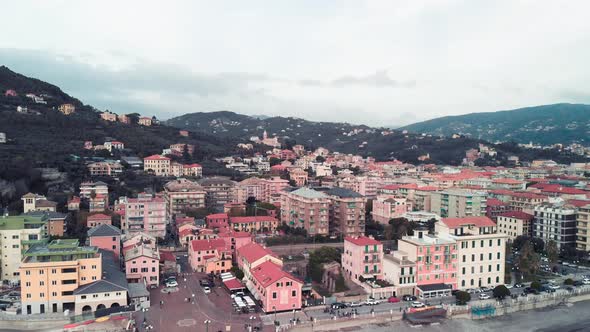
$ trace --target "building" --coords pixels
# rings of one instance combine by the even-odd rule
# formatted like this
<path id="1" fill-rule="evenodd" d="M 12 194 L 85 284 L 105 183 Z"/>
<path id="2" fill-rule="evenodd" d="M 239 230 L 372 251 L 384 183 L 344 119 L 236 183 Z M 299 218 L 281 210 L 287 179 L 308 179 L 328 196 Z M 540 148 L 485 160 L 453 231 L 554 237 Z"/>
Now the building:
<path id="1" fill-rule="evenodd" d="M 282 269 L 281 265 L 278 265 L 271 261 L 267 261 L 258 265 L 251 270 L 251 279 L 249 279 L 250 285 L 249 289 L 255 299 L 261 301 L 261 308 L 265 313 L 300 310 L 302 306 L 302 292 L 303 282 Z"/>
<path id="2" fill-rule="evenodd" d="M 522 211 L 527 213 L 532 214 L 536 206 L 548 201 L 548 196 L 529 192 L 513 192 L 509 194 L 509 201 L 510 209 L 516 211 Z"/>
<path id="3" fill-rule="evenodd" d="M 417 290 L 416 294 L 423 298 L 428 298 L 443 295 L 450 295 L 452 289 L 457 289 L 457 248 L 456 241 L 448 237 L 432 235 L 423 230 L 416 230 L 414 236 L 405 236 L 398 241 L 398 250 L 407 254 L 407 259 L 415 263 L 415 279 Z"/>
<path id="4" fill-rule="evenodd" d="M 203 173 L 203 169 L 201 165 L 196 163 L 192 163 L 194 164 L 184 164 L 183 167 L 183 176 L 200 177 L 198 178 L 202 177 Z"/>
<path id="5" fill-rule="evenodd" d="M 275 232 L 279 225 L 279 221 L 275 217 L 269 216 L 247 216 L 243 217 L 229 217 L 229 223 L 230 229 L 236 231 L 252 233 L 266 233 Z"/>
<path id="6" fill-rule="evenodd" d="M 69 199 L 67 203 L 67 207 L 68 211 L 79 211 L 81 202 L 80 197 L 74 196 L 73 197 Z"/>
<path id="7" fill-rule="evenodd" d="M 499 233 L 505 234 L 508 236 L 507 239 L 513 241 L 519 236 L 531 236 L 533 227 L 532 228 L 534 216 L 530 214 L 520 211 L 508 211 L 498 215 L 496 221 Z"/>
<path id="8" fill-rule="evenodd" d="M 207 228 L 212 229 L 218 229 L 219 232 L 224 232 L 229 231 L 229 216 L 225 213 L 216 213 L 218 214 L 213 214 L 207 215 L 205 219 L 206 221 Z"/>
<path id="9" fill-rule="evenodd" d="M 101 119 L 106 120 L 104 121 L 115 122 L 117 121 L 117 114 L 113 113 L 106 111 L 108 112 L 102 112 L 100 115 Z"/>
<path id="10" fill-rule="evenodd" d="M 412 211 L 412 204 L 405 198 L 400 196 L 392 195 L 377 195 L 376 199 L 373 202 L 373 209 L 371 213 L 374 221 L 383 224 L 388 224 L 391 219 L 403 217 L 407 212 Z"/>
<path id="11" fill-rule="evenodd" d="M 96 196 L 91 196 L 88 200 L 89 212 L 91 213 L 98 212 L 102 212 L 108 209 L 108 196 L 106 195 L 94 195 Z"/>
<path id="12" fill-rule="evenodd" d="M 171 159 L 160 155 L 153 155 L 143 159 L 144 163 L 144 171 L 147 172 L 152 173 L 157 176 L 171 176 Z"/>
<path id="13" fill-rule="evenodd" d="M 117 162 L 96 162 L 88 164 L 87 166 L 91 176 L 105 176 L 116 177 L 123 173 L 123 168 L 121 164 Z"/>
<path id="14" fill-rule="evenodd" d="M 93 214 L 88 216 L 87 219 L 86 226 L 90 228 L 93 228 L 100 225 L 111 225 L 112 223 L 112 216 L 101 213 L 96 213 L 98 214 Z"/>
<path id="15" fill-rule="evenodd" d="M 26 213 L 34 211 L 44 211 L 55 212 L 56 210 L 57 203 L 49 200 L 47 200 L 45 196 L 31 193 L 27 193 L 20 198 L 23 202 L 23 212 Z"/>
<path id="16" fill-rule="evenodd" d="M 349 189 L 336 187 L 330 188 L 319 188 L 320 191 L 328 195 L 330 201 L 329 214 L 329 235 L 344 238 L 342 237 L 350 236 L 354 237 L 364 235 L 365 231 L 365 208 L 367 200 L 365 197 L 358 193 Z"/>
<path id="17" fill-rule="evenodd" d="M 80 198 L 90 199 L 92 195 L 100 195 L 108 197 L 108 188 L 107 184 L 101 181 L 95 182 L 82 182 L 80 186 Z M 108 199 L 107 202 L 108 205 Z"/>
<path id="18" fill-rule="evenodd" d="M 102 279 L 103 274 L 101 256 L 97 248 L 80 246 L 78 240 L 55 240 L 47 244 L 39 244 L 31 247 L 25 253 L 19 269 L 22 290 L 21 294 L 22 314 L 37 314 L 51 312 L 61 312 L 67 309 L 77 312 L 75 297 L 75 292 L 78 288 Z"/>
<path id="19" fill-rule="evenodd" d="M 145 126 L 150 126 L 154 123 L 153 122 L 152 118 L 148 117 L 140 117 L 138 120 L 138 124 Z"/>
<path id="20" fill-rule="evenodd" d="M 75 111 L 75 106 L 72 104 L 67 103 L 65 104 L 61 104 L 58 108 L 59 112 L 60 112 L 65 115 L 69 115 L 74 113 Z"/>
<path id="21" fill-rule="evenodd" d="M 124 252 L 125 270 L 127 281 L 131 283 L 143 283 L 149 286 L 153 285 L 158 286 L 159 284 L 159 251 L 148 245 L 142 244 L 129 249 Z"/>
<path id="22" fill-rule="evenodd" d="M 382 279 L 383 273 L 383 245 L 381 242 L 369 237 L 361 236 L 357 237 L 346 237 L 344 240 L 344 248 L 342 256 L 342 267 L 345 272 L 346 277 L 355 283 L 361 285 L 366 279 Z"/>
<path id="23" fill-rule="evenodd" d="M 485 216 L 486 212 L 486 201 L 487 197 L 485 192 L 475 191 L 464 189 L 448 189 L 441 192 L 431 192 L 431 207 L 430 212 L 437 213 L 442 217 L 455 218 L 459 218 L 473 216 Z"/>
<path id="24" fill-rule="evenodd" d="M 120 199 L 120 203 L 125 204 L 125 213 L 121 220 L 121 227 L 123 232 L 131 234 L 140 232 L 145 233 L 157 238 L 165 238 L 166 234 L 166 225 L 168 221 L 166 213 L 166 202 L 164 198 L 158 197 L 153 197 L 150 195 L 141 195 L 137 198 L 130 198 Z"/>
<path id="25" fill-rule="evenodd" d="M 274 177 L 266 179 L 251 177 L 235 184 L 233 197 L 235 202 L 242 203 L 247 201 L 251 197 L 263 202 L 271 202 L 275 200 L 275 197 L 279 197 L 280 193 L 289 186 L 289 181 L 285 179 L 281 179 L 280 177 Z"/>
<path id="26" fill-rule="evenodd" d="M 486 202 L 486 216 L 494 221 L 498 220 L 497 219 L 497 216 L 503 213 L 507 212 L 512 211 L 509 204 L 500 200 L 496 198 L 488 198 Z"/>
<path id="27" fill-rule="evenodd" d="M 468 288 L 483 287 L 494 287 L 504 283 L 505 264 L 506 234 L 498 233 L 496 224 L 490 219 L 484 216 L 472 216 L 474 217 L 451 218 L 443 218 L 435 224 L 435 233 L 440 236 L 444 237 L 448 237 L 456 241 L 457 249 L 457 288 L 463 290 Z"/>
<path id="28" fill-rule="evenodd" d="M 408 254 L 409 253 L 399 250 L 393 252 L 390 254 L 385 254 L 383 262 L 383 272 L 384 270 L 383 278 L 395 286 L 395 296 L 400 297 L 404 295 L 415 295 L 416 279 L 416 262 L 409 259 Z"/>
<path id="29" fill-rule="evenodd" d="M 110 152 L 111 152 L 114 150 L 124 150 L 125 148 L 125 146 L 123 142 L 117 141 L 108 141 L 103 143 L 104 148 Z"/>
<path id="30" fill-rule="evenodd" d="M 233 189 L 235 182 L 226 178 L 216 177 L 206 178 L 199 181 L 199 183 L 206 193 L 206 206 L 211 209 L 213 209 L 218 212 L 223 211 L 224 204 L 230 203 L 234 201 L 233 196 Z"/>
<path id="31" fill-rule="evenodd" d="M 65 232 L 66 228 L 67 221 L 69 217 L 69 214 L 47 211 L 33 211 L 21 214 L 24 216 L 41 218 L 46 221 L 47 225 L 47 231 L 48 235 L 58 237 L 63 237 Z"/>
<path id="32" fill-rule="evenodd" d="M 118 262 L 120 260 L 121 252 L 121 230 L 109 224 L 101 224 L 93 228 L 89 229 L 87 233 L 89 241 L 89 245 L 112 253 L 114 260 Z"/>
<path id="33" fill-rule="evenodd" d="M 304 228 L 310 236 L 319 235 L 329 235 L 329 211 L 331 202 L 329 196 L 324 193 L 305 187 L 289 192 L 285 191 L 281 193 L 280 205 L 281 209 L 280 221 L 291 227 Z"/>
<path id="34" fill-rule="evenodd" d="M 191 267 L 193 271 L 217 274 L 230 271 L 232 267 L 232 252 L 230 246 L 222 239 L 205 239 L 203 240 L 195 240 L 191 241 L 188 249 L 189 261 Z"/>
<path id="35" fill-rule="evenodd" d="M 555 241 L 559 249 L 576 246 L 576 221 L 577 213 L 576 209 L 573 205 L 565 204 L 556 204 L 544 203 L 534 207 L 534 218 L 532 236 L 543 239 L 546 244 L 550 240 Z"/>
<path id="36" fill-rule="evenodd" d="M 244 280 L 247 280 L 246 285 L 249 289 L 252 285 L 247 282 L 252 279 L 251 270 L 264 262 L 271 261 L 278 265 L 282 266 L 283 264 L 282 260 L 273 251 L 254 242 L 252 242 L 236 249 L 237 253 L 236 261 L 239 267 L 244 273 Z"/>
<path id="37" fill-rule="evenodd" d="M 295 168 L 289 171 L 289 179 L 295 183 L 295 186 L 300 187 L 306 185 L 308 180 L 308 173 L 304 170 L 299 168 Z"/>
<path id="38" fill-rule="evenodd" d="M 131 118 L 128 116 L 124 114 L 120 114 L 116 117 L 118 118 L 118 122 L 125 124 L 131 124 Z"/>
<path id="39" fill-rule="evenodd" d="M 167 220 L 171 220 L 174 215 L 184 213 L 188 211 L 207 207 L 206 206 L 206 192 L 203 187 L 196 182 L 182 178 L 168 182 L 164 185 L 166 208 L 167 211 L 166 216 Z"/>
<path id="40" fill-rule="evenodd" d="M 1 279 L 16 282 L 19 278 L 19 268 L 22 258 L 22 254 L 33 245 L 45 243 L 49 240 L 47 229 L 47 218 L 44 216 L 31 216 L 27 215 L 15 216 L 8 216 L 6 214 L 0 217 L 0 247 L 1 249 L 0 264 Z"/>
<path id="41" fill-rule="evenodd" d="M 576 220 L 577 221 L 576 230 L 577 230 L 576 237 L 576 249 L 587 252 L 590 251 L 590 203 L 582 206 L 581 205 L 578 209 Z"/>

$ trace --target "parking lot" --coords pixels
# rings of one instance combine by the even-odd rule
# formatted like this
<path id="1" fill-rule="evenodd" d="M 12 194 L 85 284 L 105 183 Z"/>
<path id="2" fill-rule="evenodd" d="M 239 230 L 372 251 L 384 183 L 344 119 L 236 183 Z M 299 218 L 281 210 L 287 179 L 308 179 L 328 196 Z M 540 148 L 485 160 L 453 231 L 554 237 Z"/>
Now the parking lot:
<path id="1" fill-rule="evenodd" d="M 134 316 L 140 328 L 145 319 L 148 325 L 153 325 L 153 330 L 170 332 L 183 331 L 226 331 L 228 327 L 233 331 L 245 331 L 248 324 L 260 328 L 261 322 L 258 313 L 240 313 L 235 311 L 230 295 L 219 279 L 215 280 L 215 285 L 209 294 L 205 294 L 203 287 L 199 285 L 199 280 L 208 278 L 205 273 L 191 273 L 185 257 L 181 257 L 178 261 L 182 268 L 182 274 L 177 277 L 178 287 L 168 288 L 162 285 L 155 289 L 150 290 L 151 296 L 151 308 L 146 312 L 137 312 Z M 140 331 L 146 330 L 141 327 Z"/>

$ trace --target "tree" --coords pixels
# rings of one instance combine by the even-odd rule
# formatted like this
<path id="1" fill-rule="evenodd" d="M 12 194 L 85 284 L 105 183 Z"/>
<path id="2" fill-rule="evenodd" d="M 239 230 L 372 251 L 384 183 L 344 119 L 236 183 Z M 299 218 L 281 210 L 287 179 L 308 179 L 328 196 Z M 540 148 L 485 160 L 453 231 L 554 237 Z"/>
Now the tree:
<path id="1" fill-rule="evenodd" d="M 545 249 L 547 254 L 548 261 L 551 267 L 552 267 L 557 263 L 559 256 L 559 252 L 556 241 L 550 240 L 549 240 L 546 245 Z"/>
<path id="2" fill-rule="evenodd" d="M 497 285 L 493 290 L 493 295 L 494 297 L 499 299 L 503 299 L 511 294 L 510 290 L 504 285 Z"/>
<path id="3" fill-rule="evenodd" d="M 464 291 L 460 291 L 455 294 L 455 295 L 457 303 L 461 305 L 464 305 L 471 300 L 471 296 L 468 292 Z"/>
<path id="4" fill-rule="evenodd" d="M 530 286 L 531 288 L 535 290 L 540 291 L 541 287 L 542 287 L 541 283 L 537 281 L 533 281 Z"/>
<path id="5" fill-rule="evenodd" d="M 340 262 L 340 252 L 336 248 L 328 247 L 323 247 L 311 252 L 309 256 L 309 262 L 307 268 L 309 274 L 314 282 L 321 282 L 324 271 L 323 266 L 324 263 L 332 262 L 333 261 Z"/>
<path id="6" fill-rule="evenodd" d="M 280 159 L 275 157 L 271 157 L 269 160 L 269 163 L 271 167 L 277 165 L 281 163 L 281 160 Z"/>
<path id="7" fill-rule="evenodd" d="M 527 276 L 531 276 L 536 274 L 539 269 L 540 265 L 540 256 L 534 251 L 533 244 L 529 241 L 527 241 L 522 248 L 519 258 L 519 270 Z"/>
<path id="8" fill-rule="evenodd" d="M 234 266 L 231 268 L 231 272 L 233 272 L 236 278 L 240 280 L 242 280 L 244 277 L 244 273 L 238 266 Z"/>
<path id="9" fill-rule="evenodd" d="M 320 156 L 318 155 L 315 160 L 317 160 L 315 161 L 321 163 L 325 162 L 326 159 L 322 156 Z"/>
<path id="10" fill-rule="evenodd" d="M 574 280 L 570 278 L 569 278 L 564 281 L 564 285 L 572 285 L 574 284 Z"/>

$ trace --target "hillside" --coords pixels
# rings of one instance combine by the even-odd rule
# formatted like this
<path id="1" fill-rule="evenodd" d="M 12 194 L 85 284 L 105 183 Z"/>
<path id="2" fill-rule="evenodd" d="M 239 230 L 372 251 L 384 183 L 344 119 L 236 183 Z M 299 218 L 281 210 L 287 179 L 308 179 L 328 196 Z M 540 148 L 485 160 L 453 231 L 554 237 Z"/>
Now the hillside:
<path id="1" fill-rule="evenodd" d="M 425 162 L 456 165 L 461 163 L 467 149 L 476 148 L 482 143 L 495 147 L 498 152 L 496 160 L 483 161 L 488 164 L 504 164 L 509 155 L 516 154 L 524 161 L 539 158 L 553 158 L 563 162 L 581 159 L 577 156 L 571 156 L 551 150 L 539 151 L 522 149 L 511 145 L 494 145 L 481 140 L 464 137 L 454 139 L 446 137 L 441 138 L 437 136 L 416 134 L 382 128 L 373 128 L 362 125 L 353 125 L 345 123 L 316 122 L 290 117 L 279 117 L 257 118 L 226 111 L 216 112 L 187 114 L 168 120 L 166 124 L 180 128 L 215 135 L 219 137 L 235 137 L 247 142 L 251 136 L 261 137 L 265 129 L 269 136 L 278 136 L 286 147 L 296 144 L 303 144 L 308 150 L 320 146 L 343 153 L 354 153 L 366 156 L 372 156 L 379 160 L 386 160 L 394 158 L 411 163 L 419 163 L 418 157 L 429 153 L 430 159 Z"/>
<path id="2" fill-rule="evenodd" d="M 457 133 L 480 139 L 494 142 L 499 141 L 514 141 L 520 143 L 527 143 L 531 142 L 544 145 L 559 143 L 579 143 L 583 145 L 590 145 L 590 105 L 576 104 L 554 104 L 549 105 L 530 107 L 513 110 L 442 117 L 406 126 L 402 128 L 413 132 L 447 136 Z"/>

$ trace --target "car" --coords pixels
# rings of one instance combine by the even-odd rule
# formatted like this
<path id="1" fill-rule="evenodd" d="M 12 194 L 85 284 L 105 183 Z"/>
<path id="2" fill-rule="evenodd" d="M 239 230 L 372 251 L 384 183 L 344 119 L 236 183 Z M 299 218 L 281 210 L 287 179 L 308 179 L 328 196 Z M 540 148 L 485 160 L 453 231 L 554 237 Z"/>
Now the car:
<path id="1" fill-rule="evenodd" d="M 380 303 L 380 301 L 373 299 L 367 299 L 369 300 L 365 301 L 365 304 L 368 305 L 376 305 Z"/>
<path id="2" fill-rule="evenodd" d="M 165 286 L 168 287 L 178 287 L 178 285 L 177 281 L 173 279 L 170 279 L 166 281 Z"/>
<path id="3" fill-rule="evenodd" d="M 515 286 L 513 285 L 508 285 L 506 287 L 509 289 L 511 289 Z"/>
<path id="4" fill-rule="evenodd" d="M 582 281 L 583 284 L 585 285 L 589 285 L 590 283 L 590 278 L 584 278 Z"/>
<path id="5" fill-rule="evenodd" d="M 513 286 L 516 288 L 523 288 L 524 286 L 525 285 L 521 283 L 517 283 Z"/>
<path id="6" fill-rule="evenodd" d="M 396 303 L 400 302 L 400 299 L 396 297 L 393 296 L 388 298 L 388 303 Z"/>
<path id="7" fill-rule="evenodd" d="M 554 290 L 560 289 L 560 286 L 556 284 L 549 284 L 547 287 Z"/>
<path id="8" fill-rule="evenodd" d="M 547 287 L 543 287 L 542 286 L 541 291 L 548 293 L 554 293 L 555 291 L 554 289 Z"/>
<path id="9" fill-rule="evenodd" d="M 493 288 L 489 287 L 482 287 L 481 290 L 482 288 L 483 292 L 488 292 L 493 291 Z"/>
<path id="10" fill-rule="evenodd" d="M 574 291 L 574 288 L 570 286 L 568 286 L 567 288 L 566 286 L 566 290 L 570 292 Z"/>
<path id="11" fill-rule="evenodd" d="M 199 282 L 200 285 L 203 286 L 209 286 L 209 280 L 207 279 L 200 279 Z"/>
<path id="12" fill-rule="evenodd" d="M 203 290 L 205 294 L 207 294 L 211 293 L 211 288 L 207 286 L 203 287 Z"/>
<path id="13" fill-rule="evenodd" d="M 478 292 L 476 289 L 467 289 L 466 292 L 468 292 L 470 294 L 474 294 Z"/>
<path id="14" fill-rule="evenodd" d="M 332 310 L 333 309 L 343 309 L 347 308 L 347 305 L 344 303 L 336 302 L 331 305 Z"/>
<path id="15" fill-rule="evenodd" d="M 577 281 L 574 281 L 573 286 L 580 287 L 578 286 L 582 286 L 584 285 L 583 281 L 579 280 L 575 280 Z"/>
<path id="16" fill-rule="evenodd" d="M 421 308 L 425 307 L 425 304 L 421 302 L 417 301 L 413 301 L 411 304 L 411 307 L 414 308 Z"/>
<path id="17" fill-rule="evenodd" d="M 362 302 L 351 302 L 347 304 L 349 305 L 347 306 L 352 307 L 358 307 L 362 306 Z"/>
<path id="18" fill-rule="evenodd" d="M 410 301 L 416 301 L 417 299 L 417 297 L 412 295 L 405 295 L 402 297 L 403 301 L 409 302 Z"/>
<path id="19" fill-rule="evenodd" d="M 479 299 L 482 300 L 486 300 L 491 298 L 490 295 L 483 293 L 482 292 L 479 296 Z"/>

